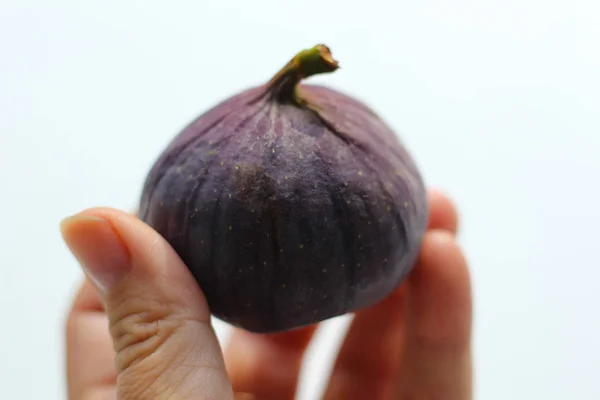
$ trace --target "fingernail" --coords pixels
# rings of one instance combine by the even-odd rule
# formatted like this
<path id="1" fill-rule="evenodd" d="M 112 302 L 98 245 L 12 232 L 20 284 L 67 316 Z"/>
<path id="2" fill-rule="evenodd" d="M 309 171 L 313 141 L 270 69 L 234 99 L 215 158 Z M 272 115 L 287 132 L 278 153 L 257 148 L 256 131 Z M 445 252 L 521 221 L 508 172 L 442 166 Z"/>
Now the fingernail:
<path id="1" fill-rule="evenodd" d="M 100 290 L 105 292 L 110 290 L 127 275 L 131 268 L 129 252 L 110 222 L 102 217 L 78 214 L 64 219 L 61 223 L 61 233 L 67 245 L 88 277 Z"/>

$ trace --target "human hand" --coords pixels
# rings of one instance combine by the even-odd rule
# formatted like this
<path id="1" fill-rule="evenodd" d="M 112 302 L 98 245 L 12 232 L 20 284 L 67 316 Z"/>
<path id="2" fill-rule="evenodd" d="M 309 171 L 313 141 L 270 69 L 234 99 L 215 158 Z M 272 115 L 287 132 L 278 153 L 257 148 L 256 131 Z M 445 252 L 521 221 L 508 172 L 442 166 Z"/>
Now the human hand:
<path id="1" fill-rule="evenodd" d="M 67 322 L 67 371 L 69 400 L 195 399 L 227 400 L 231 399 L 282 400 L 294 398 L 303 356 L 316 327 L 312 326 L 284 333 L 261 335 L 235 329 L 224 355 L 210 323 L 210 314 L 204 296 L 190 273 L 171 247 L 154 231 L 135 217 L 116 210 L 99 208 L 85 211 L 64 221 L 61 226 L 65 241 L 82 266 L 87 276 L 74 301 Z M 458 222 L 456 211 L 449 199 L 436 192 L 430 192 L 430 224 L 417 264 L 405 282 L 384 301 L 356 313 L 337 358 L 324 394 L 324 399 L 362 400 L 395 399 L 467 400 L 472 398 L 471 365 L 471 291 L 466 262 L 455 240 Z"/>

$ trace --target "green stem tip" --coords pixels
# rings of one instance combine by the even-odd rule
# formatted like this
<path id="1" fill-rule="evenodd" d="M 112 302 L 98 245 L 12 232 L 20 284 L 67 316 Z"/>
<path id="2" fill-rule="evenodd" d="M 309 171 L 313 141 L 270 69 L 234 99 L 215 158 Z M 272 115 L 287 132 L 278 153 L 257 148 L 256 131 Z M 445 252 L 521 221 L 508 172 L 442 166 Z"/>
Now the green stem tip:
<path id="1" fill-rule="evenodd" d="M 268 82 L 267 86 L 275 98 L 280 101 L 297 101 L 296 88 L 301 80 L 314 75 L 332 72 L 340 68 L 338 62 L 332 57 L 330 49 L 325 44 L 319 44 L 311 48 L 300 51 L 295 57 L 291 60 Z"/>

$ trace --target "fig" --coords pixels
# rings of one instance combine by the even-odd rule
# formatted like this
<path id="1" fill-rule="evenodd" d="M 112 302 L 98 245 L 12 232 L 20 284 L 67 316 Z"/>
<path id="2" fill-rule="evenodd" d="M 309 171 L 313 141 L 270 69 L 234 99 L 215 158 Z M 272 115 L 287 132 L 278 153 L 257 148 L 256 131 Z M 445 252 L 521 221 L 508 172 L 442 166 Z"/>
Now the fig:
<path id="1" fill-rule="evenodd" d="M 321 44 L 300 52 L 266 83 L 245 90 L 221 102 L 190 123 L 170 143 L 151 168 L 144 184 L 140 201 L 140 218 L 166 239 L 189 269 L 205 294 L 212 315 L 234 326 L 256 333 L 280 332 L 309 325 L 372 305 L 389 295 L 407 275 L 415 262 L 427 224 L 428 208 L 424 184 L 414 160 L 391 128 L 369 107 L 348 95 L 324 86 L 304 84 L 303 80 L 313 75 L 332 72 L 340 68 L 327 46 Z"/>

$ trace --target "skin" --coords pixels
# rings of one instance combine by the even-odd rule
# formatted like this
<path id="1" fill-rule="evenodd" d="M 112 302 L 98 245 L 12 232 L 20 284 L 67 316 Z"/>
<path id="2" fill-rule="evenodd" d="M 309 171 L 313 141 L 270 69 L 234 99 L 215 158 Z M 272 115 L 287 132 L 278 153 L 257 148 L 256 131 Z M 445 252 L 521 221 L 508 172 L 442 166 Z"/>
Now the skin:
<path id="1" fill-rule="evenodd" d="M 87 275 L 73 302 L 66 328 L 66 351 L 69 400 L 207 399 L 270 399 L 285 400 L 294 398 L 303 356 L 317 326 L 279 334 L 261 335 L 235 329 L 227 347 L 223 352 L 210 324 L 210 314 L 202 293 L 177 255 L 158 234 L 132 215 L 113 209 L 98 208 L 85 211 L 61 223 L 64 239 Z M 322 399 L 341 399 L 466 400 L 472 398 L 471 335 L 472 298 L 467 263 L 455 238 L 458 227 L 457 212 L 450 199 L 438 191 L 430 191 L 430 220 L 417 265 L 407 279 L 391 296 L 371 307 L 357 312 L 342 345 Z"/>

